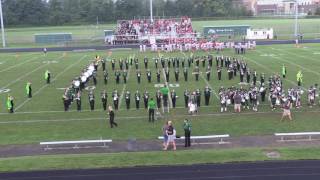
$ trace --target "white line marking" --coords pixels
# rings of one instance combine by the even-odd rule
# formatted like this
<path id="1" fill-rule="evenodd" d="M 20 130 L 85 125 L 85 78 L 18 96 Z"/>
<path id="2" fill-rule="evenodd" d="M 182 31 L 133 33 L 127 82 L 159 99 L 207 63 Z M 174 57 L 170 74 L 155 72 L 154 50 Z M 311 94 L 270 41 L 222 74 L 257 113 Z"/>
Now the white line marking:
<path id="1" fill-rule="evenodd" d="M 273 56 L 273 58 L 280 59 L 278 60 L 283 61 L 292 65 L 298 67 L 307 71 L 313 73 L 317 75 L 320 75 L 320 73 L 319 73 L 308 68 L 306 68 L 298 64 L 284 59 L 284 57 L 281 58 Z M 277 51 L 286 52 L 286 51 L 276 49 Z M 293 56 L 298 56 L 297 54 L 293 54 Z M 262 51 L 257 50 L 257 51 L 262 52 Z M 291 54 L 287 53 L 285 53 L 289 55 Z M 302 57 L 301 55 L 300 57 Z M 305 57 L 304 59 L 306 59 Z M 308 60 L 310 60 L 309 58 Z"/>
<path id="2" fill-rule="evenodd" d="M 215 96 L 218 100 L 220 99 L 215 90 L 209 83 L 203 75 L 204 74 L 200 73 L 200 76 L 205 82 L 208 87 L 211 88 L 212 91 Z M 182 54 L 186 57 L 187 57 L 183 51 Z M 192 63 L 192 66 L 195 67 L 194 63 Z"/>
<path id="3" fill-rule="evenodd" d="M 118 110 L 120 110 L 121 106 L 121 104 L 124 94 L 126 87 L 127 84 L 123 84 L 125 85 L 123 86 L 119 100 L 120 102 L 119 101 L 119 106 Z M 128 74 L 127 79 L 127 83 L 129 79 L 132 66 L 130 66 L 128 70 L 127 76 Z"/>
<path id="4" fill-rule="evenodd" d="M 268 68 L 267 68 L 263 65 L 247 57 L 241 56 L 243 58 L 252 62 L 261 67 L 269 72 L 273 73 L 277 73 L 273 71 Z M 296 86 L 298 85 L 294 82 L 288 79 L 283 79 L 286 81 L 290 83 L 295 86 Z M 302 87 L 304 90 L 308 90 L 306 88 Z"/>
<path id="5" fill-rule="evenodd" d="M 98 117 L 96 118 L 82 118 L 54 119 L 50 119 L 30 120 L 24 120 L 4 121 L 0 121 L 0 124 L 8 124 L 27 123 L 32 123 L 51 122 L 61 122 L 80 121 L 84 121 L 101 120 L 105 120 L 105 117 Z M 216 116 L 220 117 L 225 116 L 232 116 L 251 115 L 256 115 L 267 114 L 272 115 L 277 114 L 281 114 L 284 112 L 252 112 L 240 113 L 236 113 L 230 112 L 232 113 L 214 113 L 198 114 L 194 115 L 184 114 L 179 114 L 174 116 L 177 117 L 205 117 Z M 145 119 L 149 117 L 147 116 L 120 116 L 116 118 L 119 119 Z M 294 113 L 320 113 L 320 111 L 291 111 Z"/>
<path id="6" fill-rule="evenodd" d="M 34 57 L 21 63 L 14 65 L 0 71 L 0 73 L 3 72 L 7 71 L 14 68 L 22 65 L 35 60 L 41 58 L 41 56 L 37 57 Z"/>
<path id="7" fill-rule="evenodd" d="M 70 65 L 58 74 L 55 77 L 52 81 L 53 83 L 56 79 L 57 81 L 57 78 L 68 70 L 77 64 L 86 57 L 88 56 L 86 55 L 84 55 L 84 56 L 74 63 Z M 21 108 L 21 107 L 32 99 L 29 98 L 27 99 L 14 109 L 16 110 L 16 111 Z M 42 90 L 43 89 L 49 85 L 47 84 L 46 84 L 43 86 L 34 93 L 33 96 L 34 96 L 41 92 Z"/>
<path id="8" fill-rule="evenodd" d="M 165 70 L 166 69 L 162 68 L 163 76 L 164 76 L 165 84 L 167 87 L 169 91 L 168 97 L 169 101 L 169 106 L 168 111 L 169 113 L 169 108 L 172 108 L 174 106 L 172 104 L 171 93 L 168 83 L 165 72 Z M 169 69 L 168 70 L 169 72 Z"/>

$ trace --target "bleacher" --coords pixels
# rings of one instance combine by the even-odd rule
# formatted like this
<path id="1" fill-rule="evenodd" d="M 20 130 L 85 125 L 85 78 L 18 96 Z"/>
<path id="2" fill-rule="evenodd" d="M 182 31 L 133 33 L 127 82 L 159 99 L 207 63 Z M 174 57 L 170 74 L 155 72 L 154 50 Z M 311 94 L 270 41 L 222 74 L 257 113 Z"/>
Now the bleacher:
<path id="1" fill-rule="evenodd" d="M 191 18 L 187 17 L 182 17 L 177 19 L 172 18 L 170 19 L 154 19 L 152 23 L 150 19 L 121 20 L 118 21 L 115 36 L 115 44 L 119 44 L 138 43 L 142 42 L 146 43 L 150 43 L 150 38 L 156 39 L 156 42 L 173 42 L 177 43 L 185 41 L 193 41 L 196 37 L 196 33 L 193 29 L 191 21 Z"/>

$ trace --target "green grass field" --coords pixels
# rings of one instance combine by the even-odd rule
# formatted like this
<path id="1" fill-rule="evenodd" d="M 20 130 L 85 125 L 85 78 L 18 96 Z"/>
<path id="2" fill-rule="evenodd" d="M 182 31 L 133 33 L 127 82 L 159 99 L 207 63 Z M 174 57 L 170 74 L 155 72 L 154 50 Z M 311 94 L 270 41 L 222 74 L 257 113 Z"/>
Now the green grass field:
<path id="1" fill-rule="evenodd" d="M 13 28 L 6 28 L 6 40 L 8 44 L 8 47 L 40 47 L 61 46 L 66 44 L 47 44 L 43 45 L 39 44 L 34 44 L 34 34 L 39 33 L 59 33 L 63 32 L 68 33 L 72 33 L 74 41 L 68 44 L 68 46 L 91 45 L 99 45 L 103 44 L 104 34 L 103 30 L 116 28 L 116 24 L 102 24 L 98 26 L 94 25 L 70 26 L 39 27 Z M 273 28 L 275 33 L 278 37 L 278 39 L 292 39 L 294 36 L 294 19 L 244 19 L 240 20 L 221 20 L 199 21 L 193 21 L 193 28 L 199 32 L 203 32 L 203 26 L 210 26 L 233 25 L 250 25 L 254 28 Z M 320 37 L 320 19 L 299 19 L 299 31 L 305 39 L 312 39 Z"/>
<path id="2" fill-rule="evenodd" d="M 107 86 L 102 83 L 103 74 L 100 66 L 98 73 L 98 84 L 94 92 L 96 96 L 96 110 L 90 113 L 87 91 L 82 94 L 82 104 L 83 112 L 76 112 L 74 103 L 70 112 L 63 112 L 62 98 L 63 90 L 58 89 L 67 86 L 74 77 L 78 76 L 83 68 L 88 65 L 95 55 L 108 56 L 108 51 L 92 52 L 49 52 L 46 57 L 41 53 L 0 54 L 0 74 L 1 78 L 0 85 L 1 89 L 10 89 L 10 94 L 14 96 L 16 113 L 8 114 L 5 104 L 7 93 L 0 93 L 1 104 L 0 109 L 0 145 L 38 143 L 42 141 L 72 140 L 109 138 L 115 140 L 126 140 L 130 138 L 145 139 L 154 139 L 161 134 L 162 121 L 156 121 L 154 125 L 147 122 L 147 109 L 135 110 L 133 94 L 138 89 L 141 93 L 147 88 L 153 97 L 157 89 L 153 86 L 156 82 L 154 63 L 150 61 L 149 65 L 152 70 L 152 83 L 147 83 L 143 63 L 143 57 L 147 55 L 151 59 L 159 54 L 151 53 L 142 54 L 133 49 L 132 51 L 113 51 L 111 58 L 124 58 L 135 55 L 140 59 L 140 65 L 142 72 L 142 84 L 138 85 L 134 65 L 130 69 L 128 84 L 115 84 L 110 62 L 107 63 L 110 79 Z M 219 113 L 220 103 L 216 96 L 212 95 L 209 107 L 203 107 L 204 99 L 202 95 L 202 105 L 199 116 L 189 116 L 186 109 L 182 107 L 184 105 L 183 94 L 184 89 L 194 90 L 199 87 L 202 92 L 207 84 L 202 77 L 197 83 L 189 69 L 189 82 L 184 82 L 181 68 L 180 75 L 179 88 L 175 88 L 179 97 L 176 109 L 171 109 L 169 119 L 174 121 L 178 134 L 182 134 L 182 120 L 187 117 L 192 120 L 193 130 L 193 135 L 228 134 L 232 136 L 259 135 L 270 135 L 276 132 L 320 131 L 319 114 L 319 107 L 309 108 L 306 104 L 306 92 L 303 97 L 304 101 L 303 108 L 293 113 L 294 121 L 290 123 L 278 122 L 281 116 L 280 111 L 272 112 L 269 107 L 269 102 L 260 105 L 258 114 L 248 109 L 241 114 Z M 320 53 L 318 44 L 305 44 L 300 48 L 296 48 L 291 45 L 260 46 L 243 56 L 244 60 L 248 63 L 250 68 L 265 73 L 267 78 L 274 73 L 280 73 L 282 64 L 287 65 L 288 77 L 283 81 L 285 89 L 295 86 L 295 76 L 298 70 L 302 70 L 304 77 L 303 85 L 306 89 L 311 85 L 319 82 L 320 73 L 317 69 L 320 65 L 319 57 Z M 102 105 L 100 99 L 100 93 L 104 88 L 109 94 L 108 103 L 111 103 L 111 92 L 116 88 L 120 94 L 128 89 L 131 93 L 131 110 L 126 110 L 123 98 L 121 102 L 120 110 L 116 112 L 116 120 L 119 124 L 119 128 L 110 129 L 108 125 L 107 114 L 102 111 Z M 223 71 L 223 81 L 218 82 L 214 68 L 212 78 L 209 83 L 216 92 L 220 86 L 229 87 L 233 85 L 237 85 L 239 81 L 238 77 L 231 81 L 227 80 L 226 71 Z M 33 98 L 29 100 L 26 96 L 25 87 L 27 81 L 32 81 Z M 53 76 L 51 85 L 46 85 L 44 78 L 44 73 L 49 68 Z M 179 52 L 167 54 L 163 53 L 164 57 L 185 56 Z M 227 50 L 222 54 L 237 57 L 232 50 Z M 172 68 L 170 81 L 174 83 Z M 205 55 L 205 52 L 199 52 L 194 55 Z M 144 106 L 140 101 L 140 107 Z M 215 56 L 215 52 L 210 52 Z"/>

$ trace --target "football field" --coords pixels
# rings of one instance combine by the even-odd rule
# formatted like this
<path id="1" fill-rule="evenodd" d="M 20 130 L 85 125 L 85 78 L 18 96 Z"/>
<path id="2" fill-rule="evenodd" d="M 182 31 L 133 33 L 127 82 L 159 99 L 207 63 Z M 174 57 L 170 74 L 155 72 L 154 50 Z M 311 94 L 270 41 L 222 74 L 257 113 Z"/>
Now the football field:
<path id="1" fill-rule="evenodd" d="M 143 99 L 140 103 L 140 110 L 135 110 L 134 94 L 136 90 L 140 90 L 141 96 L 146 89 L 153 98 L 157 90 L 156 83 L 156 69 L 152 59 L 160 55 L 156 53 L 141 53 L 136 50 L 114 50 L 110 51 L 80 52 L 50 52 L 46 55 L 40 52 L 0 54 L 0 98 L 1 102 L 0 111 L 0 145 L 37 143 L 41 141 L 101 139 L 126 140 L 131 138 L 142 139 L 154 139 L 160 135 L 164 120 L 159 118 L 154 124 L 148 123 L 147 112 L 143 105 Z M 210 82 L 205 79 L 205 67 L 200 66 L 201 75 L 198 82 L 192 73 L 195 64 L 190 66 L 187 83 L 183 77 L 183 69 L 180 65 L 180 77 L 177 83 L 174 78 L 174 69 L 170 68 L 170 90 L 175 89 L 179 97 L 177 101 L 177 107 L 170 110 L 167 118 L 173 121 L 179 135 L 183 133 L 182 124 L 185 118 L 191 119 L 194 135 L 227 134 L 234 136 L 257 135 L 268 135 L 277 132 L 320 131 L 319 105 L 309 109 L 306 101 L 307 97 L 306 93 L 303 94 L 303 107 L 293 111 L 294 122 L 280 122 L 281 110 L 271 111 L 268 100 L 260 105 L 259 111 L 245 110 L 238 114 L 232 113 L 232 107 L 228 107 L 230 112 L 220 113 L 220 101 L 217 94 L 221 86 L 228 87 L 235 86 L 239 87 L 239 75 L 232 80 L 228 80 L 226 69 L 222 70 L 222 80 L 218 82 L 214 59 Z M 269 76 L 276 73 L 280 74 L 282 65 L 285 64 L 287 68 L 287 78 L 283 80 L 285 90 L 296 86 L 296 74 L 300 69 L 303 74 L 303 86 L 305 93 L 312 84 L 319 84 L 320 70 L 320 44 L 304 44 L 299 48 L 289 45 L 258 46 L 256 50 L 250 50 L 244 55 L 236 55 L 233 50 L 225 50 L 221 53 L 226 56 L 242 58 L 247 62 L 250 69 L 266 75 L 266 82 Z M 98 83 L 94 90 L 95 96 L 95 111 L 89 111 L 88 91 L 84 91 L 82 95 L 82 112 L 77 112 L 75 103 L 72 104 L 69 112 L 64 112 L 62 98 L 64 90 L 75 77 L 79 76 L 81 71 L 93 60 L 95 55 L 118 60 L 137 56 L 142 74 L 141 84 L 137 83 L 135 66 L 129 66 L 127 83 L 124 84 L 121 77 L 120 84 L 116 84 L 110 61 L 106 61 L 109 74 L 109 80 L 107 86 L 103 82 L 103 72 L 100 65 L 98 72 Z M 112 104 L 111 92 L 116 89 L 120 95 L 120 108 L 116 113 L 116 121 L 120 127 L 111 129 L 109 125 L 107 112 L 103 111 L 100 96 L 101 90 L 106 90 L 108 94 L 108 104 Z M 184 106 L 183 90 L 193 91 L 199 88 L 202 93 L 200 112 L 195 116 L 188 115 L 187 110 Z M 14 97 L 15 114 L 8 114 L 6 107 L 6 100 L 8 93 Z M 203 90 L 207 85 L 214 91 L 211 95 L 209 106 L 204 106 Z M 152 73 L 152 82 L 148 84 L 143 61 L 146 55 L 149 59 L 149 67 Z M 181 52 L 168 53 L 162 52 L 163 57 L 190 57 L 190 52 L 181 53 Z M 124 95 L 125 91 L 131 91 L 131 107 L 128 111 L 125 106 Z M 33 97 L 28 100 L 25 88 L 27 81 L 32 82 Z M 50 70 L 52 75 L 51 84 L 46 84 L 44 74 L 46 70 Z M 208 52 L 195 52 L 194 56 L 208 55 Z M 161 73 L 161 83 L 166 78 Z M 213 57 L 217 56 L 216 52 L 212 51 Z M 89 86 L 94 85 L 90 80 Z M 115 69 L 119 69 L 118 62 Z"/>

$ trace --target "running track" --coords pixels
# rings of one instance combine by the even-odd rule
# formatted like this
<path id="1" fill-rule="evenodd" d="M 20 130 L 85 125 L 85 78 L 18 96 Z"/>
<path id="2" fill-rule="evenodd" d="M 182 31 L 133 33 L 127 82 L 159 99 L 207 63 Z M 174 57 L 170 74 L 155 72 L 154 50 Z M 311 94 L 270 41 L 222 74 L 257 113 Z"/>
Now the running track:
<path id="1" fill-rule="evenodd" d="M 150 167 L 120 168 L 116 169 L 102 169 L 80 170 L 43 171 L 37 172 L 24 172 L 0 174 L 0 179 L 3 180 L 207 180 L 211 179 L 234 180 L 315 180 L 320 180 L 320 161 L 309 161 L 273 161 L 249 163 L 237 163 L 215 164 L 201 165 L 179 166 L 174 166 L 168 167 L 166 166 Z"/>

